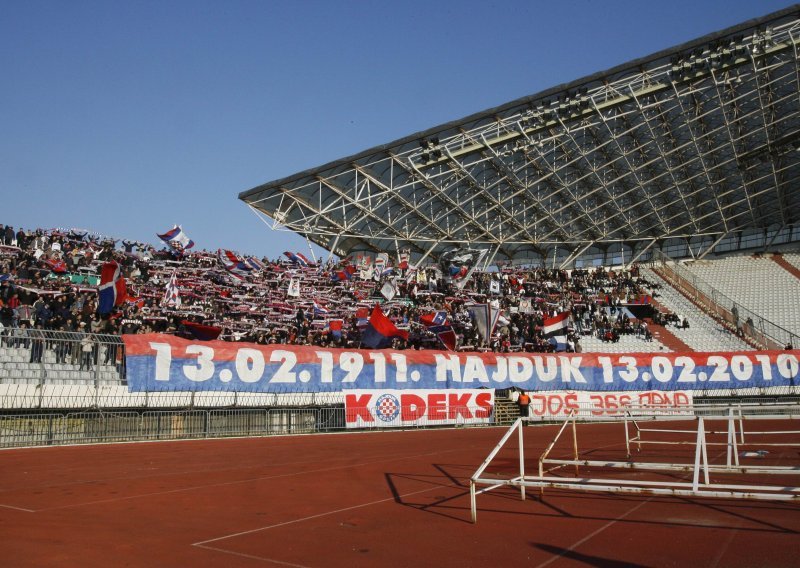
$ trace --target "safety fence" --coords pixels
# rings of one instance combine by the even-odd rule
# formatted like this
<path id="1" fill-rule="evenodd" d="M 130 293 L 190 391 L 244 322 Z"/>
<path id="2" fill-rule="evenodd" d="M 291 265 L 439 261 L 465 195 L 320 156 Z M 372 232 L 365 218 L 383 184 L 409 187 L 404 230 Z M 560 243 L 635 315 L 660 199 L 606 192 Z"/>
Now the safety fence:
<path id="1" fill-rule="evenodd" d="M 162 440 L 207 439 L 229 437 L 253 437 L 336 432 L 348 429 L 346 408 L 341 406 L 304 408 L 200 409 L 134 411 L 130 410 L 113 411 L 87 410 L 71 412 L 5 413 L 0 415 L 0 448 Z M 448 427 L 492 425 L 491 420 L 478 424 L 457 420 Z M 406 422 L 401 429 L 413 429 L 431 426 L 420 422 Z M 372 426 L 360 424 L 358 431 L 382 428 L 381 423 L 377 422 Z"/>
<path id="2" fill-rule="evenodd" d="M 344 427 L 344 408 L 291 409 L 287 408 L 264 409 L 156 411 L 131 411 L 109 412 L 95 411 L 0 415 L 0 447 L 36 446 L 154 440 L 171 440 L 228 437 L 250 437 L 285 434 L 296 434 L 336 430 Z"/>
<path id="3" fill-rule="evenodd" d="M 116 335 L 48 330 L 24 327 L 0 328 L 0 384 L 9 383 L 34 385 L 43 384 L 64 385 L 69 384 L 126 385 L 124 346 L 121 337 Z"/>

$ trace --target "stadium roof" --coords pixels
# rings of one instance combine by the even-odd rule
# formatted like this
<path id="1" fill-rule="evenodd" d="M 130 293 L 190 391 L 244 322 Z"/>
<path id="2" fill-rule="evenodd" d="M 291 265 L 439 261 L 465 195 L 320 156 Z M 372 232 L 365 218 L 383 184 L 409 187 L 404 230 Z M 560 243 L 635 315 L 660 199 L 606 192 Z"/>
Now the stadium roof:
<path id="1" fill-rule="evenodd" d="M 590 248 L 622 243 L 638 254 L 667 239 L 703 238 L 712 245 L 742 230 L 795 227 L 800 203 L 800 6 L 796 6 L 586 77 L 243 192 L 238 196 L 278 229 L 291 230 L 340 256 L 356 251 L 410 250 L 413 259 L 434 258 L 458 244 L 491 250 L 490 258 L 518 259 L 547 256 L 555 245 L 573 259 Z"/>

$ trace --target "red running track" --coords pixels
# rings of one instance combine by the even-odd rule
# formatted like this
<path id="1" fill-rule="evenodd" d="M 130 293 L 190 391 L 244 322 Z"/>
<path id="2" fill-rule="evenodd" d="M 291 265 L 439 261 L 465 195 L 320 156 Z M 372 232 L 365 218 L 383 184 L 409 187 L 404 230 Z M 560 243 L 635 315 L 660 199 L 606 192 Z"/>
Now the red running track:
<path id="1" fill-rule="evenodd" d="M 497 428 L 388 432 L 0 450 L 0 565 L 9 567 L 184 566 L 436 567 L 533 566 L 798 566 L 800 504 L 628 496 L 550 491 L 541 499 L 520 500 L 518 491 L 498 491 L 478 496 L 478 524 L 470 523 L 468 479 L 506 430 Z M 590 442 L 599 447 L 621 441 L 615 425 L 596 425 Z M 553 435 L 552 427 L 526 428 L 526 443 L 545 444 Z M 582 434 L 583 447 L 590 441 Z"/>

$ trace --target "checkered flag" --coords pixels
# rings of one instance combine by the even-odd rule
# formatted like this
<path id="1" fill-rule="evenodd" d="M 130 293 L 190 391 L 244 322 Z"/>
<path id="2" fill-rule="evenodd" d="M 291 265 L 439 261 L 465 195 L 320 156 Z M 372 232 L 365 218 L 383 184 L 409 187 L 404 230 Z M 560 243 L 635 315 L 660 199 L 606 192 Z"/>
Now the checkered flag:
<path id="1" fill-rule="evenodd" d="M 181 304 L 181 300 L 177 283 L 177 270 L 173 272 L 173 273 L 166 287 L 165 294 L 161 304 L 164 307 L 169 307 L 178 308 Z"/>

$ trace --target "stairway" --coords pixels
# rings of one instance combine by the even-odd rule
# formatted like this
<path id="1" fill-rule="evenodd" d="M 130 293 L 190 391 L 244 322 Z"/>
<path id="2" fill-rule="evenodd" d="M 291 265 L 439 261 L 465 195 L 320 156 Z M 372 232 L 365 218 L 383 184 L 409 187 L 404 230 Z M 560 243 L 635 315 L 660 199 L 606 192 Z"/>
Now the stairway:
<path id="1" fill-rule="evenodd" d="M 790 263 L 779 253 L 775 253 L 771 255 L 771 259 L 780 266 L 788 272 L 800 280 L 800 269 L 799 269 Z"/>
<path id="2" fill-rule="evenodd" d="M 672 352 L 680 353 L 693 351 L 694 350 L 677 337 L 664 326 L 652 324 L 649 320 L 648 322 L 648 328 L 651 332 L 655 340 L 656 340 L 663 344 Z"/>
<path id="3" fill-rule="evenodd" d="M 495 397 L 494 414 L 494 423 L 497 425 L 511 425 L 519 416 L 519 410 L 516 403 L 507 398 L 499 398 Z"/>

